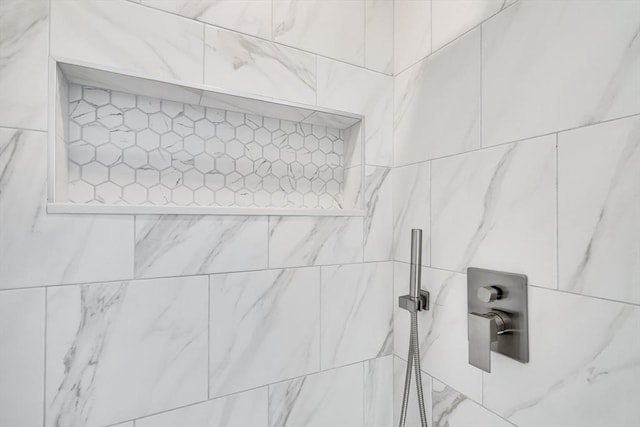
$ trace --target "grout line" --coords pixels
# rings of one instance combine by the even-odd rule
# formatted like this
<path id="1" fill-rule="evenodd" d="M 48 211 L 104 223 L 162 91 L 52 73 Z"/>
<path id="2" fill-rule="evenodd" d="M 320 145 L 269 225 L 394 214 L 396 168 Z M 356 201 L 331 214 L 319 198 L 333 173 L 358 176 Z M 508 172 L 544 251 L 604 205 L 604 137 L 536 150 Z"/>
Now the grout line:
<path id="1" fill-rule="evenodd" d="M 560 274 L 559 239 L 559 136 L 560 135 L 556 134 L 555 155 L 555 184 L 556 196 L 555 200 L 556 204 L 556 213 L 555 217 L 556 223 L 556 258 L 555 256 L 556 264 L 556 284 L 555 289 L 558 290 L 560 289 Z"/>
<path id="2" fill-rule="evenodd" d="M 208 294 L 208 301 L 207 333 L 207 395 L 207 399 L 211 399 L 211 392 L 210 394 L 211 386 L 211 275 L 209 275 L 207 284 Z"/>
<path id="3" fill-rule="evenodd" d="M 435 50 L 433 52 L 433 48 L 430 54 L 419 59 L 407 66 L 401 70 L 396 72 L 395 69 L 393 76 L 396 76 L 406 71 L 414 66 L 420 62 L 441 51 L 458 40 L 462 38 L 494 17 L 500 13 L 506 10 L 514 5 L 519 3 L 519 1 L 515 1 L 515 2 L 500 10 L 485 19 L 456 37 Z"/>
<path id="4" fill-rule="evenodd" d="M 367 68 L 363 66 L 339 59 L 331 57 L 298 47 L 279 42 L 262 36 L 241 32 L 235 29 L 229 28 L 214 24 L 197 20 L 175 13 L 153 7 L 148 4 L 138 3 L 131 3 L 139 6 L 154 10 L 154 11 L 171 15 L 192 22 L 201 24 L 212 27 L 216 29 L 232 32 L 242 36 L 254 38 L 281 46 L 311 55 L 314 55 L 342 63 L 342 64 L 349 65 L 386 76 L 394 76 L 389 74 L 372 69 Z M 274 26 L 272 22 L 272 27 Z"/>
<path id="5" fill-rule="evenodd" d="M 636 117 L 640 117 L 640 112 L 628 115 L 604 120 L 597 122 L 581 125 L 574 127 L 557 130 L 547 133 L 530 136 L 515 140 L 484 146 L 483 147 L 437 157 L 421 160 L 405 164 L 395 165 L 394 168 L 397 168 L 415 165 L 429 161 L 440 160 L 476 152 L 495 148 L 517 143 L 526 142 L 539 138 L 570 132 L 581 129 L 617 121 Z"/>
<path id="6" fill-rule="evenodd" d="M 43 358 L 43 388 L 42 392 L 43 396 L 43 411 L 42 415 L 43 419 L 43 426 L 47 425 L 46 424 L 47 402 L 46 389 L 47 391 L 47 343 L 48 323 L 47 319 L 48 305 L 48 290 L 46 287 L 44 290 L 44 327 Z"/>
<path id="7" fill-rule="evenodd" d="M 309 269 L 317 267 L 343 266 L 347 265 L 370 264 L 394 262 L 391 258 L 387 260 L 377 260 L 337 263 L 311 265 L 293 266 L 282 266 L 263 268 L 245 270 L 223 271 L 219 272 L 187 274 L 171 276 L 163 276 L 143 278 L 113 279 L 83 282 L 79 282 L 58 284 L 4 288 L 0 289 L 0 293 L 4 292 L 28 289 L 55 288 L 70 286 L 100 285 L 127 282 L 140 282 L 156 280 L 181 279 L 196 277 L 249 273 L 256 273 L 260 272 L 284 270 L 303 269 Z"/>
<path id="8" fill-rule="evenodd" d="M 429 161 L 429 195 L 428 193 L 429 201 L 429 219 L 428 242 L 428 251 L 429 260 L 428 265 L 431 266 L 433 262 L 432 259 L 432 236 L 433 234 L 432 229 L 433 219 L 432 221 L 433 213 L 433 193 L 432 189 L 433 175 L 433 162 Z"/>
<path id="9" fill-rule="evenodd" d="M 49 130 L 37 129 L 27 128 L 16 126 L 6 126 L 0 125 L 0 130 L 18 131 L 37 132 L 41 132 L 47 134 L 48 134 Z"/>

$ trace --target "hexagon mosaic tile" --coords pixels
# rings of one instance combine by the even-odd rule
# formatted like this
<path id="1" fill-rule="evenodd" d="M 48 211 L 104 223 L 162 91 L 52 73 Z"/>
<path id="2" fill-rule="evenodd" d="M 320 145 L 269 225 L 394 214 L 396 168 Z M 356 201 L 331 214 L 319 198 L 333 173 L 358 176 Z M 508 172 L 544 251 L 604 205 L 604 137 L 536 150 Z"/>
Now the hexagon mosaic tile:
<path id="1" fill-rule="evenodd" d="M 69 174 L 69 201 L 73 203 L 90 204 L 267 207 L 326 209 L 340 209 L 344 170 L 344 141 L 342 131 L 337 129 L 181 103 L 72 84 L 69 88 L 68 168 Z"/>

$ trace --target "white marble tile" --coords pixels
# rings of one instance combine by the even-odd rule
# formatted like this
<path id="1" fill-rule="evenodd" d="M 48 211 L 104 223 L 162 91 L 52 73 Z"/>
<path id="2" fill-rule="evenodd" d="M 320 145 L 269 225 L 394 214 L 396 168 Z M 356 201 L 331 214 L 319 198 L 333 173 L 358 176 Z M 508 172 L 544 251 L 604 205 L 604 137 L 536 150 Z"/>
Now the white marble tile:
<path id="1" fill-rule="evenodd" d="M 50 288 L 47 293 L 46 426 L 102 426 L 147 415 L 207 399 L 207 276 L 196 277 L 60 287 Z"/>
<path id="2" fill-rule="evenodd" d="M 492 374 L 484 374 L 484 406 L 521 427 L 548 425 L 551 419 L 557 426 L 636 426 L 640 420 L 640 409 L 635 398 L 640 392 L 640 342 L 637 338 L 640 321 L 640 308 L 629 305 L 555 291 L 529 287 L 530 363 L 522 364 L 493 352 Z"/>
<path id="3" fill-rule="evenodd" d="M 445 48 L 400 74 L 395 78 L 394 105 L 394 165 L 403 165 L 480 148 L 480 88 L 480 29 L 471 32 Z"/>
<path id="4" fill-rule="evenodd" d="M 556 141 L 555 134 L 518 143 L 491 148 L 434 161 L 432 167 L 431 266 L 462 272 L 471 266 L 522 273 L 528 275 L 530 283 L 541 286 L 556 288 Z"/>
<path id="5" fill-rule="evenodd" d="M 46 133 L 0 129 L 0 218 L 10 226 L 0 226 L 0 288 L 10 288 L 84 282 L 127 279 L 133 276 L 133 218 L 128 216 L 78 216 L 46 214 L 47 145 Z"/>
<path id="6" fill-rule="evenodd" d="M 318 303 L 320 296 L 320 268 L 304 268 L 300 269 L 272 270 L 210 276 L 210 300 L 211 304 L 210 327 L 210 396 L 215 397 L 276 382 L 317 371 L 320 367 L 320 307 Z M 316 301 L 310 304 L 304 302 Z"/>
<path id="7" fill-rule="evenodd" d="M 0 291 L 0 340 L 2 347 L 0 354 L 0 426 L 25 427 L 41 425 L 43 416 L 44 358 L 44 331 L 45 293 L 44 289 Z"/>
<path id="8" fill-rule="evenodd" d="M 432 0 L 432 35 L 433 51 L 438 49 L 502 10 L 518 0 Z"/>
<path id="9" fill-rule="evenodd" d="M 404 389 L 406 369 L 406 361 L 394 355 L 394 371 L 393 394 L 394 401 L 393 414 L 393 426 L 399 425 L 400 415 Z M 408 403 L 406 421 L 405 427 L 421 427 L 421 422 L 417 398 L 415 376 L 415 372 L 412 371 L 411 385 Z M 432 427 L 432 392 L 432 378 L 422 371 L 422 379 L 424 400 L 428 425 Z"/>
<path id="10" fill-rule="evenodd" d="M 269 427 L 321 427 L 334 426 L 357 427 L 363 425 L 363 407 L 364 403 L 363 388 L 363 367 L 361 363 L 323 372 L 269 386 Z"/>
<path id="11" fill-rule="evenodd" d="M 640 117 L 636 116 L 559 134 L 558 148 L 559 224 L 559 289 L 640 304 L 640 210 Z"/>
<path id="12" fill-rule="evenodd" d="M 316 98 L 316 60 L 315 56 L 302 51 L 257 38 L 217 28 L 205 26 L 205 73 L 204 80 L 206 84 L 229 90 L 233 90 L 313 105 Z"/>
<path id="13" fill-rule="evenodd" d="M 383 357 L 364 362 L 364 427 L 388 427 L 393 425 L 393 355 Z"/>
<path id="14" fill-rule="evenodd" d="M 638 52 L 640 40 L 637 36 L 640 26 L 640 3 L 633 1 L 605 1 L 520 1 L 483 24 L 482 58 L 483 88 L 483 145 L 490 145 L 534 136 L 640 112 L 640 56 Z"/>
<path id="15" fill-rule="evenodd" d="M 392 119 L 393 97 L 393 77 L 324 58 L 318 58 L 318 95 L 317 102 L 319 106 L 365 115 L 365 164 L 371 165 L 392 166 L 392 142 L 393 126 Z"/>
<path id="16" fill-rule="evenodd" d="M 365 189 L 366 211 L 364 234 L 365 239 L 364 248 L 364 261 L 382 261 L 391 260 L 393 256 L 393 216 L 392 201 L 393 201 L 391 172 L 391 168 L 372 166 L 365 166 Z"/>
<path id="17" fill-rule="evenodd" d="M 0 126 L 42 130 L 47 130 L 48 40 L 48 30 L 49 1 L 43 0 L 8 0 L 0 3 L 0 94 Z"/>
<path id="18" fill-rule="evenodd" d="M 348 1 L 336 0 L 310 1 L 290 0 L 273 0 L 273 41 L 296 47 L 325 56 L 362 66 L 365 61 L 365 51 L 364 47 L 365 33 L 365 0 L 352 0 Z"/>
<path id="19" fill-rule="evenodd" d="M 391 262 L 378 263 L 352 264 L 336 266 L 321 267 L 321 369 L 327 369 L 390 354 L 393 348 L 393 311 L 391 303 L 393 292 L 393 266 Z"/>
<path id="20" fill-rule="evenodd" d="M 115 424 L 109 427 L 135 427 L 134 425 L 134 421 L 130 421 L 126 422 Z"/>
<path id="21" fill-rule="evenodd" d="M 144 278 L 151 277 L 188 275 L 258 269 L 267 268 L 268 222 L 266 217 L 200 216 L 136 216 L 135 269 L 136 277 Z"/>
<path id="22" fill-rule="evenodd" d="M 514 425 L 501 418 L 447 385 L 437 380 L 433 380 L 433 427 L 466 427 L 472 425 L 475 427 L 511 427 Z M 549 425 L 550 419 L 547 419 L 545 425 Z"/>
<path id="23" fill-rule="evenodd" d="M 398 74 L 410 66 L 431 53 L 431 0 L 394 0 L 394 74 Z"/>
<path id="24" fill-rule="evenodd" d="M 393 35 L 394 29 L 393 10 L 394 0 L 365 0 L 365 13 L 366 17 L 365 28 L 365 66 L 370 69 L 391 75 L 393 72 Z"/>
<path id="25" fill-rule="evenodd" d="M 363 261 L 363 218 L 353 217 L 269 217 L 269 267 L 286 267 L 351 263 Z"/>
<path id="26" fill-rule="evenodd" d="M 482 402 L 482 372 L 468 364 L 467 311 L 467 288 L 466 275 L 428 268 L 422 268 L 422 288 L 430 292 L 430 309 L 419 314 L 419 333 L 422 369 L 432 376 L 446 382 L 477 402 Z M 394 269 L 394 353 L 406 359 L 410 336 L 410 317 L 408 312 L 399 308 L 397 302 L 399 296 L 407 294 L 409 290 L 409 264 L 396 263 Z"/>
<path id="27" fill-rule="evenodd" d="M 142 4 L 210 24 L 267 39 L 271 39 L 271 24 L 272 20 L 271 11 L 271 0 L 218 0 L 214 1 L 206 0 L 139 0 Z"/>
<path id="28" fill-rule="evenodd" d="M 212 400 L 149 417 L 136 420 L 136 427 L 262 427 L 267 427 L 268 415 L 268 387 L 256 389 Z"/>
<path id="29" fill-rule="evenodd" d="M 392 169 L 393 197 L 393 242 L 394 260 L 410 262 L 411 230 L 415 228 L 423 230 L 422 242 L 423 240 L 422 265 L 429 265 L 430 261 L 430 172 L 431 164 L 427 162 Z"/>
<path id="30" fill-rule="evenodd" d="M 79 2 L 72 0 L 56 0 L 51 2 L 51 54 L 59 59 L 68 58 L 148 74 L 152 76 L 171 78 L 201 83 L 203 79 L 203 24 L 126 1 L 112 1 L 88 0 Z"/>

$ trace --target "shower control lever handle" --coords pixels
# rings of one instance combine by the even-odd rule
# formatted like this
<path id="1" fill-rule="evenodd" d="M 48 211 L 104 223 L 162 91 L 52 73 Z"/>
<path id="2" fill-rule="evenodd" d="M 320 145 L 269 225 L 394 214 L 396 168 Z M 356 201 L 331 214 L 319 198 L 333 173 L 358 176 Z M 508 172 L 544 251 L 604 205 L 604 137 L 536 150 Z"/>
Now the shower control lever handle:
<path id="1" fill-rule="evenodd" d="M 491 373 L 491 350 L 497 343 L 499 335 L 509 329 L 510 321 L 510 316 L 506 313 L 496 310 L 484 314 L 474 313 L 469 313 L 468 321 L 469 351 L 469 363 L 474 366 L 487 372 Z"/>

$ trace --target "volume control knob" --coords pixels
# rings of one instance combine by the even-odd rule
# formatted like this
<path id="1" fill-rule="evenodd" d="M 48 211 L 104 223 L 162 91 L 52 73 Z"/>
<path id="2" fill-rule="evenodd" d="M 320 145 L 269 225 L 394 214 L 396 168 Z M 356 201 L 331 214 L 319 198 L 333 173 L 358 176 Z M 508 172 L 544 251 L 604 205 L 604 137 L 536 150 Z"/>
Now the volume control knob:
<path id="1" fill-rule="evenodd" d="M 496 286 L 486 286 L 478 289 L 477 294 L 478 299 L 483 302 L 488 303 L 496 301 L 501 299 L 503 294 L 501 289 Z"/>

